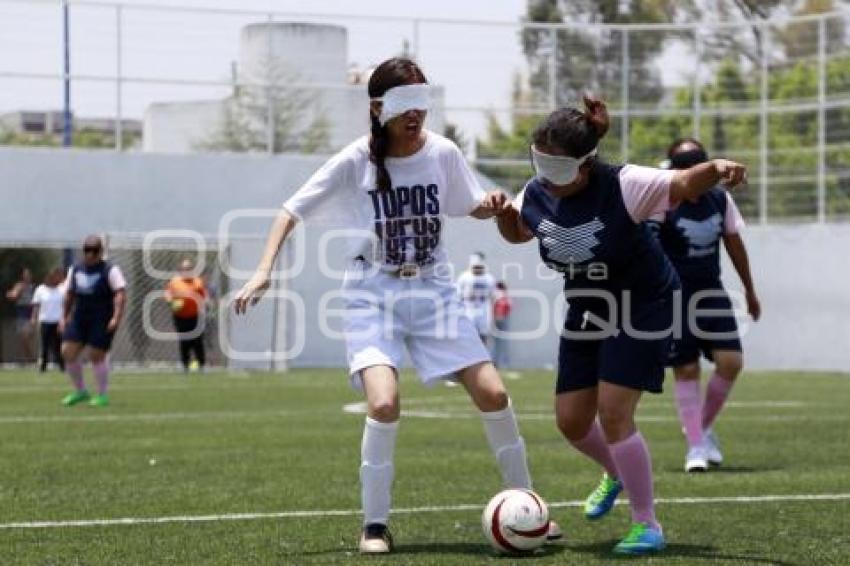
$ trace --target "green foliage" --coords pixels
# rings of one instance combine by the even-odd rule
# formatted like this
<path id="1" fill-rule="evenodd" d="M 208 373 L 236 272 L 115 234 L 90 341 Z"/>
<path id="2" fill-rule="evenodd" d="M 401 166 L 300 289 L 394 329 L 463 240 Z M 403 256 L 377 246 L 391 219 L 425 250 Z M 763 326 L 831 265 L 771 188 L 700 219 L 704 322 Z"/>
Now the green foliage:
<path id="1" fill-rule="evenodd" d="M 25 132 L 13 132 L 9 130 L 0 129 L 0 145 L 43 147 L 61 147 L 61 136 L 57 134 L 31 133 Z M 114 134 L 86 128 L 72 132 L 72 147 L 95 149 L 115 149 L 115 138 Z M 129 149 L 139 142 L 141 136 L 132 133 L 124 132 L 122 136 L 122 148 Z"/>

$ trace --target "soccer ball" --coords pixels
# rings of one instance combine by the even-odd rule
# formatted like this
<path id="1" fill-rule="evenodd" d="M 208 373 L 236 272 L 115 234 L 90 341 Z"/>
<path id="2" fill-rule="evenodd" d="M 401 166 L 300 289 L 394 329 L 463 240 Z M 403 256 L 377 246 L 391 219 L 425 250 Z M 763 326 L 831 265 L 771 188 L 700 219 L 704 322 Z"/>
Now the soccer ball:
<path id="1" fill-rule="evenodd" d="M 546 540 L 549 524 L 548 508 L 542 498 L 531 490 L 521 489 L 507 489 L 494 496 L 487 505 L 482 516 L 482 527 L 485 535 L 492 547 L 501 553 L 513 554 L 530 552 L 542 546 Z"/>

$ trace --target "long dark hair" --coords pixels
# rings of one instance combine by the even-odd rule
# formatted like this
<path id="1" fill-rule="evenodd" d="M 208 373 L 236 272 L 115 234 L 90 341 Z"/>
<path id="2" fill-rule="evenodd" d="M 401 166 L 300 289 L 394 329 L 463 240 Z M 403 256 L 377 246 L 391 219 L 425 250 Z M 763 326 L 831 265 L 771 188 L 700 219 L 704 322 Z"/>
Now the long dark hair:
<path id="1" fill-rule="evenodd" d="M 577 158 L 586 155 L 598 145 L 600 137 L 597 127 L 586 113 L 571 107 L 556 109 L 535 128 L 532 134 L 532 140 L 536 147 L 558 148 L 564 151 L 568 156 Z"/>
<path id="2" fill-rule="evenodd" d="M 383 96 L 386 91 L 394 87 L 411 84 L 427 83 L 427 79 L 416 63 L 406 58 L 397 57 L 386 60 L 375 69 L 368 82 L 368 94 L 370 98 L 378 98 Z M 389 147 L 389 137 L 386 126 L 381 126 L 379 119 L 370 110 L 371 132 L 369 143 L 370 159 L 375 165 L 377 170 L 376 185 L 379 190 L 387 190 L 391 188 L 391 179 L 385 165 L 385 161 Z"/>

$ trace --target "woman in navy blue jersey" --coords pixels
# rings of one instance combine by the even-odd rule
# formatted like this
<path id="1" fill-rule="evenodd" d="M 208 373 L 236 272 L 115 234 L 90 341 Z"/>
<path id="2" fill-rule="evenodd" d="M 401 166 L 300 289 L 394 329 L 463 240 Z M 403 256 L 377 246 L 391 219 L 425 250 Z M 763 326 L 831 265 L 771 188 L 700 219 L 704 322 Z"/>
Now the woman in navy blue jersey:
<path id="1" fill-rule="evenodd" d="M 613 549 L 619 553 L 642 554 L 663 549 L 665 543 L 660 524 L 655 519 L 650 454 L 634 423 L 635 410 L 643 392 L 660 392 L 673 323 L 673 298 L 680 285 L 677 275 L 644 221 L 688 199 L 696 198 L 720 182 L 730 186 L 739 185 L 747 172 L 741 164 L 717 159 L 686 170 L 665 170 L 629 165 L 610 165 L 595 158 L 599 140 L 607 128 L 607 115 L 586 100 L 587 113 L 569 107 L 554 111 L 535 129 L 530 152 L 536 173 L 515 200 L 511 213 L 498 217 L 499 231 L 508 242 L 521 243 L 537 238 L 542 262 L 563 273 L 569 310 L 560 342 L 555 410 L 558 427 L 570 443 L 605 469 L 602 482 L 588 499 L 584 513 L 589 520 L 605 516 L 624 487 L 629 494 L 633 523 L 630 533 Z"/>
<path id="2" fill-rule="evenodd" d="M 712 425 L 723 406 L 743 365 L 742 349 L 730 300 L 720 281 L 720 243 L 721 239 L 743 284 L 748 312 L 757 321 L 762 310 L 752 280 L 747 252 L 740 234 L 744 222 L 730 194 L 716 186 L 697 198 L 684 201 L 675 209 L 661 215 L 657 230 L 662 247 L 678 273 L 682 284 L 681 312 L 684 323 L 681 337 L 674 340 L 668 364 L 673 365 L 676 382 L 675 391 L 679 415 L 688 445 L 685 467 L 687 472 L 706 471 L 710 464 L 719 465 L 723 460 Z M 682 170 L 707 162 L 708 157 L 702 144 L 693 138 L 678 139 L 669 147 L 668 156 L 671 169 Z M 715 370 L 708 383 L 703 401 L 700 391 L 700 353 L 715 364 Z"/>

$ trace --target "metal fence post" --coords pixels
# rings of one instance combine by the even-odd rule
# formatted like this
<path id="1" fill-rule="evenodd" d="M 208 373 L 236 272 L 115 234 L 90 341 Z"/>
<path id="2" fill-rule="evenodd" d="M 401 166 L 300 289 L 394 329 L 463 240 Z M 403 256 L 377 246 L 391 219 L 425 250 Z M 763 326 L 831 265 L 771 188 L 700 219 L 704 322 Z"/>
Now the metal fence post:
<path id="1" fill-rule="evenodd" d="M 550 36 L 551 52 L 549 64 L 549 96 L 550 110 L 553 110 L 557 108 L 557 32 L 554 28 L 550 30 Z"/>
<path id="2" fill-rule="evenodd" d="M 627 162 L 629 153 L 629 77 L 630 73 L 629 62 L 630 58 L 629 49 L 629 32 L 627 28 L 623 28 L 622 31 L 623 36 L 622 40 L 621 83 L 621 103 L 622 107 L 621 118 L 621 162 Z"/>
<path id="3" fill-rule="evenodd" d="M 272 36 L 273 28 L 274 13 L 267 13 L 267 41 L 266 82 L 266 91 L 267 101 L 266 110 L 267 114 L 266 137 L 267 152 L 272 155 L 275 151 L 275 127 L 274 104 L 274 94 L 272 62 L 273 58 Z"/>
<path id="4" fill-rule="evenodd" d="M 765 24 L 760 24 L 761 34 L 761 51 L 760 74 L 760 167 L 759 204 L 759 220 L 760 224 L 766 224 L 768 219 L 767 211 L 768 199 L 768 171 L 769 167 L 768 158 L 768 104 L 769 87 L 768 74 L 768 55 L 769 43 L 767 34 L 769 30 Z"/>
<path id="5" fill-rule="evenodd" d="M 420 54 L 420 20 L 416 17 L 412 22 L 413 31 L 412 50 L 413 59 L 419 62 Z"/>
<path id="6" fill-rule="evenodd" d="M 818 20 L 818 119 L 817 176 L 817 220 L 820 224 L 826 221 L 826 158 L 825 154 L 826 138 L 826 118 L 825 114 L 826 94 L 826 17 L 822 16 Z"/>
<path id="7" fill-rule="evenodd" d="M 700 76 L 703 53 L 703 46 L 699 28 L 694 26 L 694 39 L 695 59 L 692 110 L 693 108 L 693 115 L 692 130 L 694 139 L 699 139 L 700 135 L 701 121 L 701 80 Z"/>
<path id="8" fill-rule="evenodd" d="M 120 152 L 123 148 L 122 97 L 122 75 L 122 38 L 123 30 L 122 17 L 123 7 L 120 3 L 115 5 L 116 15 L 116 117 L 114 126 L 115 144 L 115 149 Z"/>

